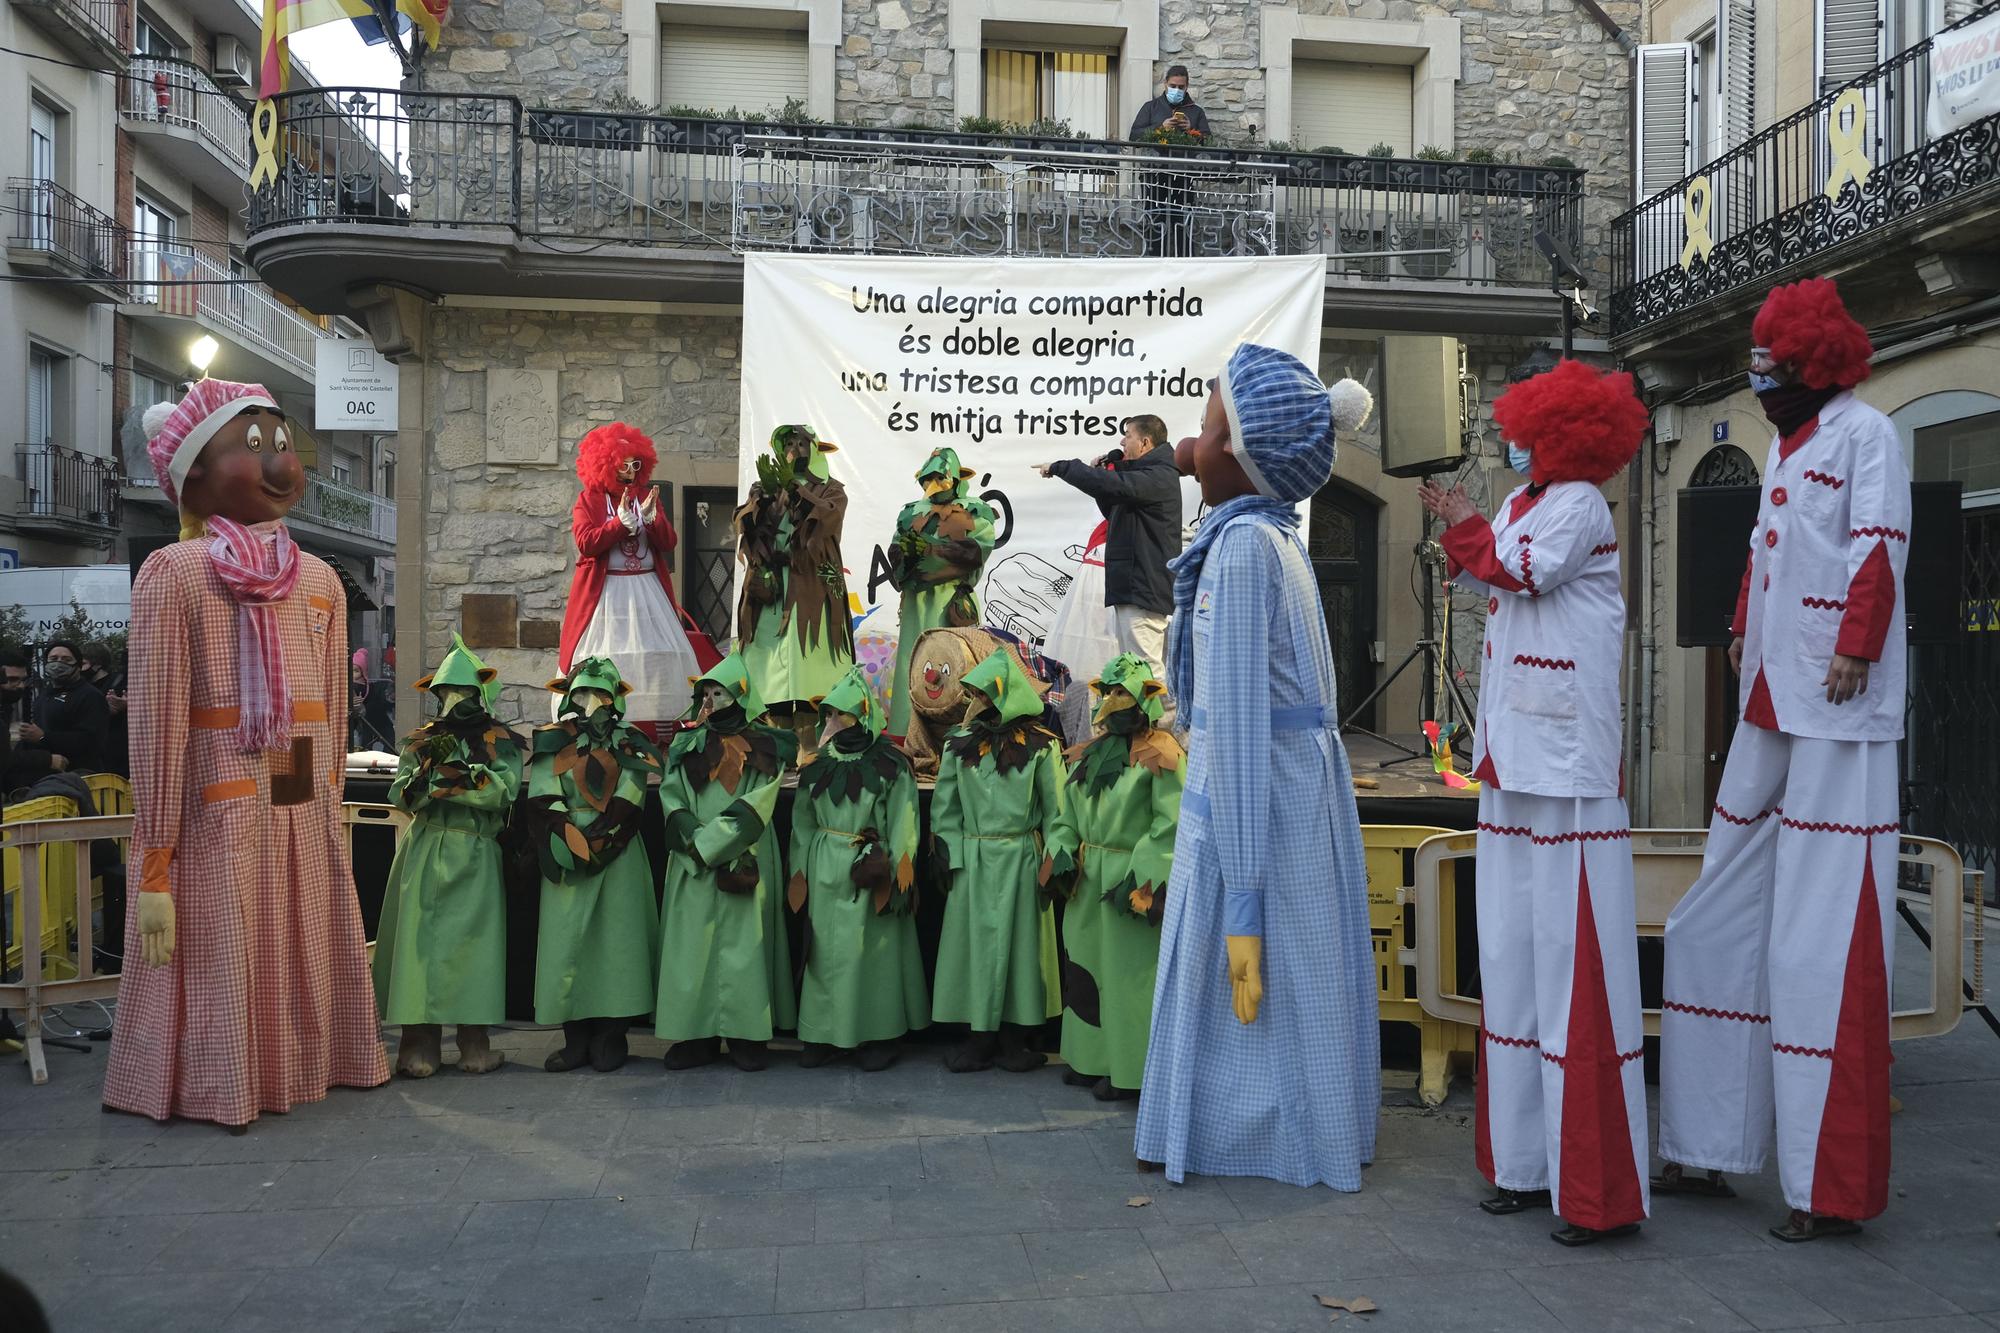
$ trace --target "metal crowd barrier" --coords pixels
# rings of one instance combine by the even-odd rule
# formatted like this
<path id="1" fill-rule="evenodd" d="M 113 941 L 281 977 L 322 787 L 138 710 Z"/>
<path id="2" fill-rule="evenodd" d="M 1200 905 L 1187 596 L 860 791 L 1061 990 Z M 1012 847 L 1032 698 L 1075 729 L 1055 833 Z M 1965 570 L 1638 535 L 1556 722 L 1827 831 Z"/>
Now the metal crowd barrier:
<path id="1" fill-rule="evenodd" d="M 33 1084 L 45 1084 L 49 1079 L 42 1028 L 45 1011 L 64 1004 L 115 999 L 120 976 L 95 972 L 92 878 L 87 874 L 88 843 L 101 839 L 121 841 L 129 849 L 133 816 L 121 814 L 84 818 L 74 816 L 33 818 L 0 826 L 0 847 L 7 855 L 6 894 L 16 897 L 21 978 L 16 982 L 0 982 L 0 1008 L 25 1011 L 24 1041 Z M 408 813 L 388 805 L 350 802 L 341 807 L 351 853 L 355 828 L 389 824 L 399 831 L 409 824 Z M 61 931 L 45 924 L 44 879 L 69 885 L 75 901 L 61 903 Z M 128 912 L 137 889 L 136 872 L 128 882 Z M 51 963 L 74 975 L 53 977 Z M 66 954 L 70 928 L 74 930 L 73 948 Z"/>

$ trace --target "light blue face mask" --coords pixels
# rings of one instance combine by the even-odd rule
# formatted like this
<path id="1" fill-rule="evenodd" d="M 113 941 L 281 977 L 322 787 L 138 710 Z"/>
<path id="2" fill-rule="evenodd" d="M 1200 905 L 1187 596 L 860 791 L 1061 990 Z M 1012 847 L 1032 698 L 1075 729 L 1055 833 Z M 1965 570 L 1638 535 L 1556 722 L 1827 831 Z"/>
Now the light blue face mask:
<path id="1" fill-rule="evenodd" d="M 1780 387 L 1782 382 L 1772 375 L 1751 371 L 1747 373 L 1748 384 L 1755 394 L 1762 395 Z"/>
<path id="2" fill-rule="evenodd" d="M 1166 98 L 1170 105 L 1178 106 L 1186 100 L 1187 95 L 1186 90 L 1178 87 L 1169 87 L 1166 91 Z"/>
<path id="3" fill-rule="evenodd" d="M 1532 452 L 1510 442 L 1507 445 L 1507 460 L 1511 469 L 1522 476 L 1530 476 Z"/>

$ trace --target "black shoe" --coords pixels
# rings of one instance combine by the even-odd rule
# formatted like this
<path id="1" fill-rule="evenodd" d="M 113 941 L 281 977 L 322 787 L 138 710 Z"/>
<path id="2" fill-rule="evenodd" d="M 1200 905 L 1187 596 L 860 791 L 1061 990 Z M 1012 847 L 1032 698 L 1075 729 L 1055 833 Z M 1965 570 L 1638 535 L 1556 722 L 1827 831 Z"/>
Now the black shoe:
<path id="1" fill-rule="evenodd" d="M 590 1044 L 593 1028 L 592 1020 L 572 1020 L 563 1023 L 564 1045 L 545 1059 L 545 1070 L 549 1072 L 565 1072 L 579 1068 L 590 1061 Z"/>
<path id="2" fill-rule="evenodd" d="M 1067 1085 L 1072 1086 L 1093 1088 L 1101 1081 L 1099 1076 L 1091 1075 L 1080 1072 L 1073 1067 L 1066 1067 L 1062 1070 L 1061 1079 Z"/>
<path id="3" fill-rule="evenodd" d="M 1047 1063 L 1047 1055 L 1028 1046 L 1028 1029 L 1018 1025 L 1004 1024 L 999 1037 L 999 1052 L 995 1059 L 996 1065 L 1009 1072 L 1023 1073 L 1038 1069 Z"/>
<path id="4" fill-rule="evenodd" d="M 729 1058 L 736 1068 L 744 1072 L 762 1072 L 768 1067 L 767 1043 L 733 1038 L 728 1041 Z"/>
<path id="5" fill-rule="evenodd" d="M 1098 1080 L 1093 1087 L 1093 1095 L 1096 1100 L 1103 1102 L 1114 1102 L 1136 1100 L 1139 1095 L 1137 1090 L 1120 1088 L 1112 1084 L 1108 1076 Z"/>
<path id="6" fill-rule="evenodd" d="M 799 1066 L 803 1068 L 819 1068 L 848 1053 L 843 1049 L 829 1044 L 819 1043 L 805 1043 L 798 1061 Z"/>
<path id="7" fill-rule="evenodd" d="M 1601 1241 L 1619 1239 L 1635 1236 L 1640 1233 L 1640 1223 L 1634 1222 L 1606 1229 L 1598 1230 L 1571 1224 L 1551 1233 L 1551 1239 L 1566 1247 L 1575 1248 L 1593 1245 Z"/>
<path id="8" fill-rule="evenodd" d="M 612 1072 L 622 1067 L 628 1057 L 627 1034 L 631 1020 L 624 1018 L 595 1020 L 593 1033 L 589 1043 L 590 1063 L 596 1072 Z"/>
<path id="9" fill-rule="evenodd" d="M 946 1068 L 955 1073 L 965 1073 L 982 1071 L 992 1067 L 998 1042 L 997 1034 L 989 1032 L 973 1032 L 967 1039 L 951 1049 L 945 1057 Z"/>
<path id="10" fill-rule="evenodd" d="M 1481 1202 L 1479 1207 L 1488 1214 L 1499 1216 L 1511 1215 L 1531 1209 L 1552 1207 L 1551 1191 L 1545 1190 L 1518 1191 L 1499 1186 L 1495 1197 Z"/>
<path id="11" fill-rule="evenodd" d="M 864 1043 L 856 1052 L 856 1064 L 859 1069 L 868 1073 L 880 1072 L 894 1065 L 900 1057 L 900 1045 L 893 1040 Z"/>
<path id="12" fill-rule="evenodd" d="M 720 1038 L 711 1037 L 673 1043 L 664 1056 L 664 1065 L 669 1070 L 677 1071 L 693 1069 L 713 1063 L 720 1055 Z"/>

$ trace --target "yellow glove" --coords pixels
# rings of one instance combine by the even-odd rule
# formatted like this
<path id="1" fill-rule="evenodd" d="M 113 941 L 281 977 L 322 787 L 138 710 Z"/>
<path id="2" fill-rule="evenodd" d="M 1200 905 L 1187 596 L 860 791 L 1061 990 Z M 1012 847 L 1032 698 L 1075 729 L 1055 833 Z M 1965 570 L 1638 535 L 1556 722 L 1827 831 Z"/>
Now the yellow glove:
<path id="1" fill-rule="evenodd" d="M 1256 1021 L 1263 993 L 1261 974 L 1261 936 L 1227 936 L 1226 941 L 1234 1013 L 1240 1023 L 1247 1025 Z"/>
<path id="2" fill-rule="evenodd" d="M 165 966 L 171 962 L 175 945 L 175 907 L 171 894 L 164 892 L 142 892 L 137 895 L 139 929 L 143 961 L 150 966 Z"/>

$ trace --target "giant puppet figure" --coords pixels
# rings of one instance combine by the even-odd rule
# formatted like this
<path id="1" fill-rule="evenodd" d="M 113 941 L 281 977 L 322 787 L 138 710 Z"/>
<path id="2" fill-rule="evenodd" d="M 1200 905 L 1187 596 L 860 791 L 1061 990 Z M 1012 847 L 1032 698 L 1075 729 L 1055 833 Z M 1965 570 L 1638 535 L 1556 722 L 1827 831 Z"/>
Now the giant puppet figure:
<path id="1" fill-rule="evenodd" d="M 688 679 L 719 660 L 706 636 L 694 630 L 674 598 L 668 559 L 678 539 L 650 481 L 657 459 L 652 440 L 626 423 L 612 423 L 592 429 L 579 444 L 576 471 L 582 488 L 572 511 L 572 533 L 578 556 L 561 632 L 559 664 L 564 674 L 585 657 L 613 659 L 631 692 L 623 699 L 628 719 L 648 730 L 683 715 L 689 702 Z"/>
<path id="2" fill-rule="evenodd" d="M 321 1099 L 331 1086 L 374 1087 L 388 1078 L 340 810 L 349 665 L 343 588 L 329 565 L 297 548 L 281 521 L 303 493 L 304 477 L 281 410 L 263 387 L 204 379 L 175 407 L 147 412 L 148 448 L 163 494 L 181 510 L 182 540 L 149 556 L 133 585 L 130 657 L 134 848 L 144 869 L 126 929 L 126 959 L 103 1097 L 106 1106 L 163 1120 L 177 1115 L 241 1128 L 261 1114 Z"/>
<path id="3" fill-rule="evenodd" d="M 1233 352 L 1209 399 L 1201 434 L 1176 450 L 1183 473 L 1192 469 L 1211 508 L 1195 540 L 1174 563 L 1175 595 L 1167 684 L 1190 728 L 1186 783 L 1162 930 L 1152 1026 L 1136 1133 L 1137 1156 L 1180 1182 L 1186 1173 L 1263 1176 L 1293 1184 L 1359 1190 L 1362 1166 L 1372 1158 L 1380 1097 L 1376 991 L 1360 830 L 1338 720 L 1334 675 L 1318 592 L 1298 529 L 1298 507 L 1324 485 L 1333 469 L 1337 430 L 1359 426 L 1371 404 L 1365 389 L 1346 380 L 1327 390 L 1301 361 L 1282 351 L 1245 343 Z"/>
<path id="4" fill-rule="evenodd" d="M 1493 406 L 1514 470 L 1527 476 L 1488 524 L 1461 490 L 1424 483 L 1419 498 L 1449 525 L 1441 538 L 1458 584 L 1487 596 L 1489 609 L 1474 757 L 1480 789 L 1478 942 L 1484 1002 L 1477 1104 L 1477 1163 L 1499 1194 L 1481 1205 L 1495 1215 L 1551 1205 L 1567 1224 L 1553 1238 L 1571 1247 L 1635 1233 L 1646 1214 L 1646 1118 L 1632 854 L 1622 775 L 1620 677 L 1625 621 L 1616 530 L 1600 488 L 1629 463 L 1649 422 L 1629 377 L 1568 361 L 1505 392 Z"/>
<path id="5" fill-rule="evenodd" d="M 1897 752 L 1905 709 L 1904 578 L 1912 511 L 1905 457 L 1894 425 L 1851 392 L 1870 372 L 1871 342 L 1824 278 L 1774 289 L 1752 324 L 1751 383 L 1774 430 L 1729 652 L 1741 679 L 1741 715 L 1716 798 L 1701 875 L 1666 923 L 1659 1154 L 1666 1164 L 1655 1191 L 1726 1197 L 1725 1172 L 1759 1172 L 1775 1140 L 1781 1183 L 1792 1213 L 1773 1233 L 1789 1242 L 1850 1233 L 1887 1206 L 1889 1159 L 1890 974 L 1899 836 Z"/>
<path id="6" fill-rule="evenodd" d="M 898 655 L 892 680 L 888 731 L 899 743 L 907 731 L 912 705 L 908 687 L 911 663 L 919 636 L 932 628 L 978 626 L 982 615 L 974 586 L 996 542 L 996 514 L 990 506 L 968 494 L 974 470 L 962 466 L 953 448 L 935 448 L 915 475 L 925 495 L 901 509 L 889 557 L 893 585 L 900 593 Z"/>
<path id="7" fill-rule="evenodd" d="M 804 425 L 786 425 L 772 432 L 769 456 L 757 459 L 758 479 L 734 519 L 744 574 L 736 615 L 739 654 L 776 722 L 788 725 L 809 745 L 817 729 L 818 709 L 810 702 L 831 690 L 853 662 L 854 646 L 840 544 L 847 502 L 845 489 L 830 473 L 826 457 L 837 449 Z"/>

